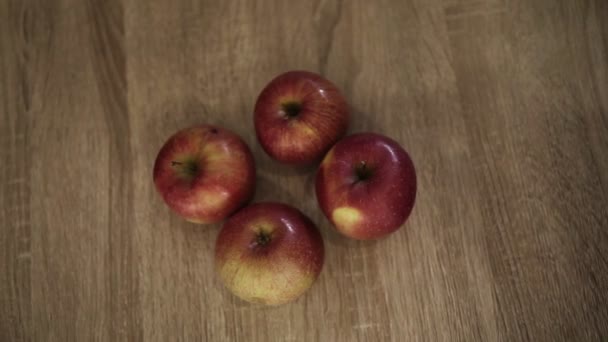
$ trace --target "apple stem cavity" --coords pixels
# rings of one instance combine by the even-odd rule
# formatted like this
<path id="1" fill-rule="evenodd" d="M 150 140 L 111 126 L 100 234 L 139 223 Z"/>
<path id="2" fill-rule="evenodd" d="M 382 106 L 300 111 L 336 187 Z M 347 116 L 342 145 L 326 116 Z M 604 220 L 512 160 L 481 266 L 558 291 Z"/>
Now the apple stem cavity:
<path id="1" fill-rule="evenodd" d="M 170 166 L 179 167 L 180 169 L 186 177 L 191 178 L 192 178 L 198 174 L 199 170 L 199 168 L 196 162 L 192 161 L 188 162 L 184 162 L 172 161 Z"/>
<path id="2" fill-rule="evenodd" d="M 291 119 L 297 117 L 300 113 L 302 109 L 302 107 L 301 103 L 293 101 L 289 101 L 289 102 L 284 103 L 281 105 L 282 111 L 287 119 Z"/>
<path id="3" fill-rule="evenodd" d="M 373 172 L 371 168 L 369 167 L 365 161 L 361 161 L 357 166 L 355 169 L 356 180 L 355 183 L 362 181 L 369 180 L 367 179 L 371 178 Z"/>

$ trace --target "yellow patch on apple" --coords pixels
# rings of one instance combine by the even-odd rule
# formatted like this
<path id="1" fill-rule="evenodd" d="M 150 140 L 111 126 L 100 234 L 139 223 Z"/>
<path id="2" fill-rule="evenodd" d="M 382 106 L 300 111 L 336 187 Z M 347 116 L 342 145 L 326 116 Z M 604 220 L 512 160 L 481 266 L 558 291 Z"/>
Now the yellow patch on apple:
<path id="1" fill-rule="evenodd" d="M 194 217 L 184 217 L 185 220 L 192 223 L 199 224 L 208 224 L 212 222 L 204 220 Z"/>
<path id="2" fill-rule="evenodd" d="M 230 198 L 229 192 L 224 191 L 218 191 L 214 193 L 201 193 L 198 197 L 197 201 L 201 207 L 203 207 L 209 211 L 213 211 L 220 210 Z"/>
<path id="3" fill-rule="evenodd" d="M 205 160 L 207 164 L 228 159 L 227 156 L 227 152 L 226 147 L 220 144 L 208 143 L 202 146 L 201 155 L 203 155 Z"/>
<path id="4" fill-rule="evenodd" d="M 302 134 L 303 133 L 310 138 L 318 138 L 318 133 L 306 123 L 300 123 L 302 124 L 298 125 L 298 129 L 301 129 Z"/>
<path id="5" fill-rule="evenodd" d="M 249 302 L 270 305 L 279 305 L 290 301 L 304 293 L 311 286 L 315 279 L 314 274 L 308 274 L 298 266 L 287 261 L 283 261 L 276 265 L 266 260 L 255 260 L 245 261 L 241 258 L 229 258 L 219 271 L 221 277 L 227 286 L 235 295 L 244 300 Z"/>
<path id="6" fill-rule="evenodd" d="M 329 150 L 326 155 L 323 159 L 321 163 L 321 166 L 327 165 L 332 162 L 334 151 L 334 149 L 333 148 Z"/>
<path id="7" fill-rule="evenodd" d="M 361 222 L 362 218 L 360 211 L 354 208 L 350 207 L 340 207 L 333 210 L 332 215 L 332 220 L 341 230 L 349 232 L 353 230 Z"/>

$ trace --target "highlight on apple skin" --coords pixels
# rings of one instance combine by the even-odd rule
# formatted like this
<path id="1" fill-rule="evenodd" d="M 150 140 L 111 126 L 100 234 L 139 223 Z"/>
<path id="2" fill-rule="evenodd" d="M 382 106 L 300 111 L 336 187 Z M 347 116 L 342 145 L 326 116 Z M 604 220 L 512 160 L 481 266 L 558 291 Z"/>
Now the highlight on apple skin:
<path id="1" fill-rule="evenodd" d="M 254 122 L 257 137 L 262 147 L 271 157 L 280 162 L 297 165 L 306 165 L 320 161 L 327 150 L 346 133 L 349 121 L 349 109 L 346 101 L 336 86 L 326 79 L 315 73 L 304 71 L 290 71 L 276 77 L 265 87 L 259 96 L 255 105 Z"/>
<path id="2" fill-rule="evenodd" d="M 238 135 L 221 127 L 208 125 L 198 125 L 180 131 L 171 136 L 158 153 L 154 166 L 153 177 L 157 189 L 168 206 L 175 212 L 190 222 L 207 224 L 221 221 L 248 202 L 253 195 L 255 186 L 255 170 L 254 159 L 247 145 Z"/>
<path id="3" fill-rule="evenodd" d="M 410 156 L 397 142 L 387 137 L 373 133 L 359 133 L 347 137 L 335 144 L 322 161 L 316 177 L 316 193 L 319 206 L 338 231 L 348 237 L 363 240 L 380 238 L 389 234 L 400 228 L 409 216 L 414 206 L 417 188 L 415 168 Z"/>
<path id="4" fill-rule="evenodd" d="M 295 208 L 279 203 L 257 203 L 244 208 L 226 221 L 217 238 L 215 249 L 215 267 L 224 285 L 235 295 L 248 302 L 270 305 L 278 305 L 293 301 L 309 289 L 317 278 L 322 268 L 324 260 L 324 245 L 321 235 L 311 220 Z"/>

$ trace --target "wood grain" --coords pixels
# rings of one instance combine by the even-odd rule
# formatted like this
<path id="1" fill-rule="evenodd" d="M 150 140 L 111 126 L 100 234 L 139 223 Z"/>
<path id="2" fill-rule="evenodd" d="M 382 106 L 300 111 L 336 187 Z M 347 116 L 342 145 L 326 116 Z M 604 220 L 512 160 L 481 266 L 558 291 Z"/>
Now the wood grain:
<path id="1" fill-rule="evenodd" d="M 606 341 L 608 337 L 608 3 L 602 0 L 415 0 L 343 1 L 61 0 L 5 0 L 0 2 L 0 271 L 0 341 L 234 341 Z M 206 227 L 190 224 L 171 214 L 154 190 L 150 170 L 159 147 L 176 129 L 202 122 L 222 125 L 240 134 L 254 151 L 258 172 L 256 201 L 271 200 L 294 204 L 318 223 L 326 244 L 326 263 L 320 278 L 307 294 L 292 304 L 271 308 L 245 304 L 224 290 L 213 270 L 212 252 L 219 225 Z M 314 168 L 294 169 L 276 164 L 262 151 L 253 134 L 252 109 L 259 91 L 275 75 L 294 68 L 320 72 L 342 88 L 354 111 L 351 132 L 373 130 L 398 139 L 412 155 L 419 174 L 419 197 L 412 216 L 404 228 L 386 240 L 354 242 L 337 235 L 318 209 L 313 190 Z"/>

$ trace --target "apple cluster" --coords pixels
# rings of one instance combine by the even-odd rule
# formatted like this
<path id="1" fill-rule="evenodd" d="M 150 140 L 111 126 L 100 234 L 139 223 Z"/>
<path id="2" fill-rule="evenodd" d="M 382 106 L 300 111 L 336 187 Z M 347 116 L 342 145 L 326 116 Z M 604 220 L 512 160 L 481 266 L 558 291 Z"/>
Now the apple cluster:
<path id="1" fill-rule="evenodd" d="M 180 131 L 171 136 L 158 153 L 153 172 L 155 186 L 165 202 L 173 211 L 190 222 L 208 224 L 226 220 L 217 238 L 215 248 L 215 267 L 222 281 L 233 294 L 249 302 L 276 305 L 293 301 L 309 289 L 320 273 L 324 262 L 324 246 L 322 237 L 314 223 L 299 210 L 282 203 L 259 203 L 247 205 L 254 195 L 256 174 L 254 158 L 248 146 L 238 135 L 224 128 L 210 125 L 197 125 Z M 277 76 L 262 91 L 255 104 L 254 123 L 257 139 L 267 154 L 279 162 L 295 165 L 308 165 L 320 163 L 316 177 L 315 190 L 319 207 L 338 232 L 348 237 L 361 240 L 381 238 L 399 229 L 410 215 L 416 196 L 416 175 L 413 163 L 407 152 L 393 139 L 374 133 L 359 133 L 345 137 L 350 117 L 348 104 L 336 86 L 319 75 L 304 71 L 292 71 Z"/>

